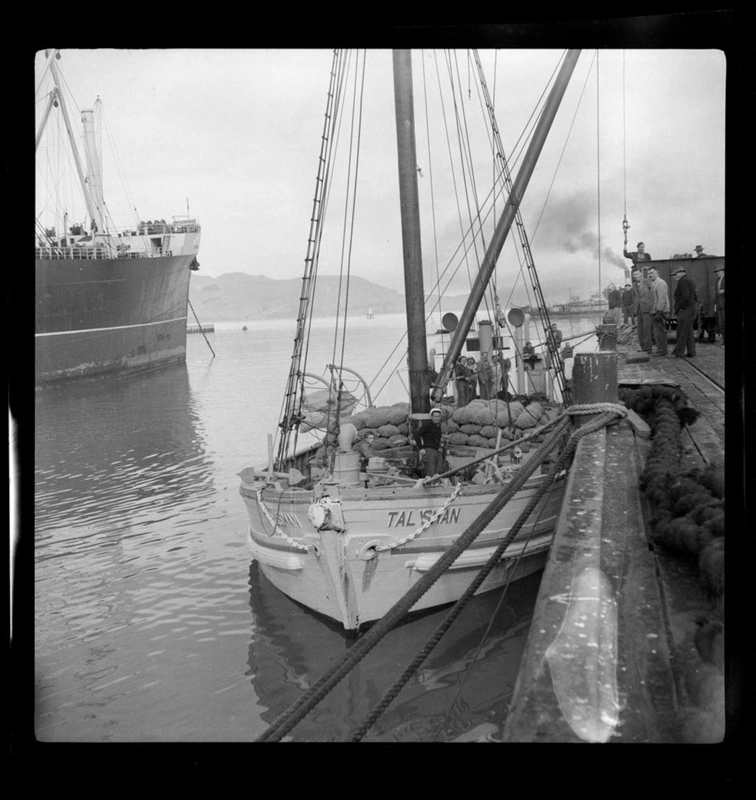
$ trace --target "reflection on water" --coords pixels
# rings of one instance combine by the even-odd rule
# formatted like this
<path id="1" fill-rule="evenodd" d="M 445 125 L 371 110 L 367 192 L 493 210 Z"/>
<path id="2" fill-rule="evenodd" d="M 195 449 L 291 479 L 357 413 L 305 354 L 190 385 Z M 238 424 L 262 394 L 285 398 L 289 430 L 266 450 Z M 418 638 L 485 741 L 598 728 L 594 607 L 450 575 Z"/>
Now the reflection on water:
<path id="1" fill-rule="evenodd" d="M 258 323 L 214 333 L 213 358 L 202 336 L 189 336 L 186 365 L 121 379 L 75 382 L 36 393 L 35 400 L 35 521 L 34 576 L 35 730 L 40 741 L 149 741 L 194 742 L 253 741 L 340 657 L 352 641 L 333 625 L 298 606 L 268 584 L 252 563 L 246 544 L 246 511 L 238 492 L 238 471 L 267 459 L 267 433 L 275 430 L 291 356 L 292 323 Z M 513 686 L 538 583 L 516 583 L 499 611 L 495 594 L 475 599 L 367 736 L 365 740 L 449 740 L 477 724 L 501 720 Z M 298 741 L 343 739 L 361 722 L 444 616 L 435 612 L 413 619 L 391 632 L 291 735 Z M 378 318 L 355 325 L 349 337 L 348 363 L 359 363 L 369 377 L 385 362 L 401 331 L 389 320 Z M 309 370 L 320 373 L 332 359 L 333 336 L 328 325 L 317 326 Z M 591 329 L 578 318 L 570 326 L 560 323 L 565 335 Z M 490 616 L 496 611 L 492 632 L 479 654 L 477 648 Z"/>
<path id="2" fill-rule="evenodd" d="M 504 597 L 497 591 L 473 599 L 362 741 L 450 741 L 481 724 L 501 725 L 512 694 L 541 575 L 533 575 L 512 585 Z M 332 622 L 310 612 L 276 590 L 253 564 L 250 570 L 250 603 L 257 622 L 249 650 L 249 674 L 257 695 L 268 710 L 261 716 L 270 725 L 338 662 L 354 641 Z M 412 616 L 388 634 L 288 736 L 295 741 L 345 741 L 366 717 L 445 618 L 448 608 Z"/>

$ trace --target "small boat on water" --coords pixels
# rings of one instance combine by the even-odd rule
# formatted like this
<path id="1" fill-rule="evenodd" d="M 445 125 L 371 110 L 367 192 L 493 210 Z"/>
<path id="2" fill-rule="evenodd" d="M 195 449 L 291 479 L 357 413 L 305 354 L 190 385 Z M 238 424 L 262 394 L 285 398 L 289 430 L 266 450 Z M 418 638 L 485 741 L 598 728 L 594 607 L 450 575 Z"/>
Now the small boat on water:
<path id="1" fill-rule="evenodd" d="M 408 402 L 382 407 L 369 403 L 359 412 L 353 393 L 344 392 L 344 364 L 332 364 L 325 394 L 312 412 L 306 402 L 304 358 L 322 239 L 322 212 L 329 182 L 340 97 L 345 95 L 346 56 L 338 50 L 334 55 L 295 343 L 276 448 L 273 433 L 268 436 L 268 465 L 242 469 L 240 491 L 248 511 L 248 545 L 264 576 L 290 598 L 352 630 L 383 617 L 398 599 L 430 571 L 448 549 L 476 521 L 528 461 L 527 429 L 533 436 L 560 412 L 557 404 L 541 394 L 534 398 L 497 389 L 502 376 L 498 372 L 491 390 L 459 407 L 459 398 L 446 392 L 458 362 L 470 344 L 479 360 L 503 365 L 503 333 L 509 324 L 521 332 L 525 315 L 517 307 L 506 311 L 497 306 L 489 318 L 478 321 L 478 335 L 470 335 L 507 235 L 515 221 L 523 238 L 519 205 L 580 53 L 572 51 L 565 54 L 515 181 L 511 180 L 499 140 L 495 183 L 508 193 L 463 311 L 431 329 L 446 336 L 442 349 L 428 351 L 426 333 L 432 303 L 424 291 L 420 243 L 411 56 L 408 51 L 395 51 L 393 59 L 407 322 Z M 507 536 L 522 513 L 538 493 L 538 504 L 479 588 L 479 594 L 543 568 L 561 507 L 565 474 L 550 477 L 545 470 L 531 475 L 472 543 L 413 606 L 415 612 L 457 601 Z M 445 441 L 444 474 L 424 475 L 413 436 L 419 425 L 430 418 L 431 405 L 441 408 Z M 558 347 L 549 347 L 551 385 L 560 401 L 568 396 Z M 366 431 L 384 439 L 384 448 L 362 461 L 355 439 Z M 527 264 L 543 313 L 544 341 L 548 341 L 548 316 L 533 264 Z M 313 446 L 297 447 L 300 432 L 315 428 L 323 434 Z M 489 102 L 490 130 L 498 132 Z M 485 84 L 479 59 L 478 69 L 484 92 Z M 436 372 L 436 353 L 444 358 Z"/>
<path id="2" fill-rule="evenodd" d="M 50 114 L 56 107 L 61 112 L 84 203 L 80 216 L 72 217 L 72 208 L 51 203 L 45 189 L 37 185 L 38 205 L 44 207 L 36 217 L 35 270 L 36 292 L 35 381 L 38 386 L 62 379 L 141 370 L 184 361 L 186 350 L 188 294 L 191 271 L 196 270 L 201 231 L 199 223 L 188 215 L 174 216 L 171 222 L 163 220 L 136 221 L 126 229 L 113 226 L 103 195 L 102 155 L 97 146 L 96 115 L 101 103 L 81 111 L 85 159 L 80 155 L 58 62 L 61 54 L 53 50 L 47 52 L 38 90 L 41 113 L 36 142 L 38 156 L 47 152 Z M 49 175 L 56 188 L 59 176 Z M 48 175 L 47 168 L 38 170 L 38 175 Z M 45 163 L 53 162 L 48 152 Z M 58 200 L 57 189 L 51 194 Z"/>

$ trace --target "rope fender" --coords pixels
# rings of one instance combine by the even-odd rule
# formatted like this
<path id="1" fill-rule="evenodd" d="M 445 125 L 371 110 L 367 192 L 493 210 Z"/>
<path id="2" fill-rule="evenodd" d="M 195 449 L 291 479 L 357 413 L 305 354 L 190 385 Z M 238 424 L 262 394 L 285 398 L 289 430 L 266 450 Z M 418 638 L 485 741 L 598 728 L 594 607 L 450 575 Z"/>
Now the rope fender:
<path id="1" fill-rule="evenodd" d="M 535 470 L 557 445 L 571 423 L 566 415 L 553 432 L 550 438 L 545 440 L 510 484 L 504 487 L 489 505 L 422 578 L 378 621 L 369 630 L 344 656 L 341 660 L 286 711 L 256 741 L 279 741 L 321 701 L 325 696 L 404 616 L 431 587 L 440 576 L 487 526 L 512 497 L 517 493 Z M 616 411 L 603 413 L 574 432 L 565 449 L 571 453 L 580 438 L 603 427 L 616 419 Z M 561 458 L 555 463 L 561 463 Z"/>

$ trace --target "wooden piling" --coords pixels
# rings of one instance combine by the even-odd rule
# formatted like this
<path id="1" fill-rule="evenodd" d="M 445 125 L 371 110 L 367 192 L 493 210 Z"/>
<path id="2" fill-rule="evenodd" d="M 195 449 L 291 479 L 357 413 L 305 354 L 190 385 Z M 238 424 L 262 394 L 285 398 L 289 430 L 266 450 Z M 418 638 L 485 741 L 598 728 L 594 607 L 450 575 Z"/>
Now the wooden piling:
<path id="1" fill-rule="evenodd" d="M 572 400 L 575 405 L 581 405 L 603 403 L 618 403 L 618 356 L 617 352 L 600 351 L 593 353 L 579 353 L 575 355 L 572 377 Z M 597 416 L 591 414 L 573 416 L 578 427 Z"/>

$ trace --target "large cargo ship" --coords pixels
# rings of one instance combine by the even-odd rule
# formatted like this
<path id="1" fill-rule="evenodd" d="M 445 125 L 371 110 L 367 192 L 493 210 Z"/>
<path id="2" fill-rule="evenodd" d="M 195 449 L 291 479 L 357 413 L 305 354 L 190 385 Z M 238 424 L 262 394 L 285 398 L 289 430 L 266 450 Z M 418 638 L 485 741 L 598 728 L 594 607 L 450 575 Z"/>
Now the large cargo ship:
<path id="1" fill-rule="evenodd" d="M 188 294 L 191 271 L 198 268 L 197 256 L 201 231 L 197 220 L 186 217 L 135 223 L 130 229 L 119 230 L 111 223 L 102 195 L 102 161 L 96 143 L 94 110 L 81 110 L 85 160 L 80 157 L 57 66 L 58 52 L 50 51 L 41 76 L 53 78 L 37 135 L 38 148 L 52 108 L 61 110 L 86 209 L 84 222 L 70 223 L 68 211 L 56 212 L 52 225 L 37 220 L 35 259 L 36 300 L 35 375 L 37 385 L 68 378 L 140 370 L 184 361 L 186 349 Z"/>

